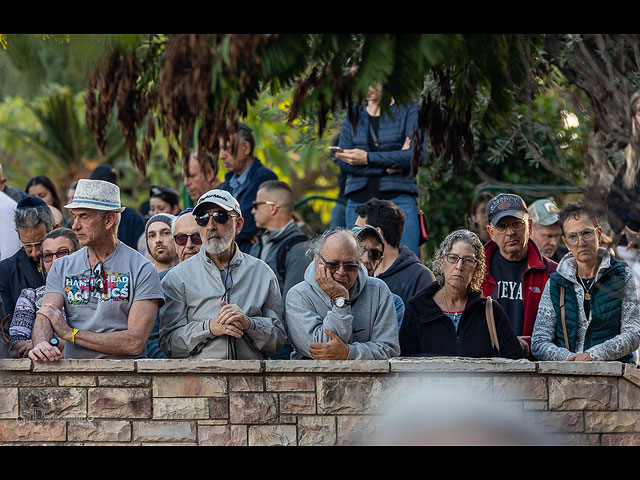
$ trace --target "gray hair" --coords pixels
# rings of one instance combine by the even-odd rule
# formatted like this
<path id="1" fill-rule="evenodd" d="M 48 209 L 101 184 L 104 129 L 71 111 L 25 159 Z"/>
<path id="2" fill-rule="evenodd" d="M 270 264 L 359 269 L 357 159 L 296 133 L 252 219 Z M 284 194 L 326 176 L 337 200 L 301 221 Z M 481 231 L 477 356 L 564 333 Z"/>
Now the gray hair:
<path id="1" fill-rule="evenodd" d="M 14 218 L 15 228 L 18 230 L 30 230 L 35 228 L 41 223 L 46 226 L 46 231 L 49 232 L 53 229 L 54 221 L 53 215 L 48 205 L 40 205 L 33 207 L 17 208 L 14 213 Z"/>
<path id="2" fill-rule="evenodd" d="M 468 286 L 468 290 L 473 291 L 480 291 L 486 274 L 485 255 L 484 247 L 478 236 L 474 233 L 465 229 L 459 229 L 446 236 L 435 253 L 432 262 L 432 270 L 438 281 L 442 286 L 444 282 L 443 266 L 447 256 L 455 243 L 461 241 L 471 245 L 474 251 L 474 258 L 477 260 L 471 280 Z"/>
<path id="3" fill-rule="evenodd" d="M 116 216 L 112 230 L 114 232 L 117 234 L 118 230 L 121 220 L 121 212 L 109 210 L 96 210 L 97 214 L 100 219 L 104 219 L 108 213 L 114 213 Z"/>
<path id="4" fill-rule="evenodd" d="M 315 255 L 320 253 L 327 239 L 331 236 L 339 233 L 346 236 L 348 238 L 352 239 L 357 249 L 358 257 L 358 262 L 363 254 L 364 250 L 361 244 L 351 230 L 343 227 L 336 227 L 325 231 L 325 232 L 310 239 L 308 243 L 308 247 L 306 253 L 307 257 L 313 259 Z"/>

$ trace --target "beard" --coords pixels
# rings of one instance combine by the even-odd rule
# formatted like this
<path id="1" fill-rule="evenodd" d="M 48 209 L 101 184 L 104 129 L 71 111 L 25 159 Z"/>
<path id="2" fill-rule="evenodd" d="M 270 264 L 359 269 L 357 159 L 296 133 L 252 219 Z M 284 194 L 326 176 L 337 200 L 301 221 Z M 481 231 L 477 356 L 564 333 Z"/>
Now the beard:
<path id="1" fill-rule="evenodd" d="M 213 255 L 219 255 L 230 247 L 233 241 L 233 236 L 226 237 L 222 234 L 219 238 L 211 237 L 207 238 L 205 242 L 203 242 L 203 246 L 208 254 Z"/>
<path id="2" fill-rule="evenodd" d="M 166 248 L 160 253 L 154 252 L 156 251 L 151 252 L 151 255 L 157 262 L 166 264 L 174 260 L 177 256 L 177 251 Z"/>

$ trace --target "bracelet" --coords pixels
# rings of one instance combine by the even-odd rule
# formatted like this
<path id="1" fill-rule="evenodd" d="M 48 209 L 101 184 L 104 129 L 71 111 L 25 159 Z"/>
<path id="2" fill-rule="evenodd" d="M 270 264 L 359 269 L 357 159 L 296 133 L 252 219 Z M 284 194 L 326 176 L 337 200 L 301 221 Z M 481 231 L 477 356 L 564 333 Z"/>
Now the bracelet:
<path id="1" fill-rule="evenodd" d="M 75 343 L 75 336 L 78 332 L 79 330 L 76 328 L 74 328 L 71 338 L 71 341 L 74 345 Z"/>

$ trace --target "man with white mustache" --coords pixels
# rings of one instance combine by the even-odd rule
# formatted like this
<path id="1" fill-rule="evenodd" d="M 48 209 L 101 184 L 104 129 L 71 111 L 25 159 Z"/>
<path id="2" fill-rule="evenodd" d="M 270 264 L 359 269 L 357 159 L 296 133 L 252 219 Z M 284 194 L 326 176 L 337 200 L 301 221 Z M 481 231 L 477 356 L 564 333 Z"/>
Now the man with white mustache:
<path id="1" fill-rule="evenodd" d="M 267 359 L 282 347 L 286 339 L 286 333 L 283 317 L 283 303 L 276 276 L 266 263 L 241 251 L 235 241 L 244 223 L 239 203 L 229 192 L 221 190 L 211 190 L 201 196 L 192 212 L 198 226 L 202 247 L 198 253 L 175 266 L 166 274 L 162 282 L 166 303 L 160 313 L 160 347 L 169 358 L 260 359 Z"/>

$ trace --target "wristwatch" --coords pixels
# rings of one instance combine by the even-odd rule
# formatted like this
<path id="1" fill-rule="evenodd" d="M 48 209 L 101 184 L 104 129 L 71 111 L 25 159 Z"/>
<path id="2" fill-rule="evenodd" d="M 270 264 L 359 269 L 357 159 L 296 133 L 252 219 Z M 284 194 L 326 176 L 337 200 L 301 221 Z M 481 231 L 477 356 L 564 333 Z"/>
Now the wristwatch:
<path id="1" fill-rule="evenodd" d="M 334 298 L 334 303 L 337 307 L 341 308 L 345 306 L 346 305 L 351 305 L 351 302 L 344 297 L 342 296 L 340 296 L 335 299 Z"/>

